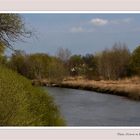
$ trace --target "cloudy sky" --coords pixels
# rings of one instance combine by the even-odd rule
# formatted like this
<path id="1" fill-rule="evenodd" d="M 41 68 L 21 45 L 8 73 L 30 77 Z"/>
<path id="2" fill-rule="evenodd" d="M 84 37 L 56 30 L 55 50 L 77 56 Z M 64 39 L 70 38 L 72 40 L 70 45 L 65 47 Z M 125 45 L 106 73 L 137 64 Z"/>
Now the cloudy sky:
<path id="1" fill-rule="evenodd" d="M 28 53 L 41 52 L 45 52 L 54 55 L 59 47 L 68 48 L 74 54 L 79 54 L 94 53 L 102 50 L 105 48 L 110 48 L 115 42 L 119 42 L 127 44 L 127 45 L 131 51 L 140 44 L 140 14 L 84 14 L 79 14 L 22 14 L 26 23 L 26 26 L 34 31 L 35 35 L 32 39 L 28 39 L 24 42 L 15 44 L 18 48 L 24 50 Z"/>

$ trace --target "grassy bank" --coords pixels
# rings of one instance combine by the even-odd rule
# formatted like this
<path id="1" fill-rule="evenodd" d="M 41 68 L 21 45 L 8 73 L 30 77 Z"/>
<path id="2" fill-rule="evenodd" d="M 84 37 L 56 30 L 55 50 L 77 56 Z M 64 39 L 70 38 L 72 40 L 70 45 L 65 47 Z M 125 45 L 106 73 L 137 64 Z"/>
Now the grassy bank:
<path id="1" fill-rule="evenodd" d="M 112 81 L 108 81 L 100 80 L 102 81 L 87 80 L 75 78 L 68 79 L 64 81 L 59 85 L 62 87 L 66 87 L 71 88 L 82 89 L 94 91 L 104 93 L 117 95 L 122 96 L 128 97 L 129 99 L 140 100 L 140 78 L 136 77 L 132 77 L 134 78 L 127 78 L 122 80 Z"/>
<path id="2" fill-rule="evenodd" d="M 54 103 L 53 100 L 46 92 L 39 88 L 35 87 L 32 86 L 30 81 L 9 69 L 5 68 L 2 66 L 0 66 L 0 117 L 0 126 L 56 126 L 65 125 L 64 121 L 61 117 L 59 111 L 57 107 Z"/>

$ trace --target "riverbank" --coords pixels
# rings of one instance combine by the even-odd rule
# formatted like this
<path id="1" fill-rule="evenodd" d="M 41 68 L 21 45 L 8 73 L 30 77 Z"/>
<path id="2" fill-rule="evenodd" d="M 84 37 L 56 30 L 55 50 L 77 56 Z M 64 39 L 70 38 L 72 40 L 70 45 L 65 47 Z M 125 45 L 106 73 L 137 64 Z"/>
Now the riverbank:
<path id="1" fill-rule="evenodd" d="M 140 99 L 140 78 L 136 77 L 132 77 L 134 78 L 127 78 L 122 80 L 112 81 L 111 80 L 107 81 L 102 80 L 98 81 L 90 80 L 86 80 L 82 78 L 72 78 L 66 79 L 61 83 L 60 84 L 48 83 L 46 80 L 36 81 L 33 82 L 34 85 L 49 86 L 62 87 L 69 88 L 80 89 L 94 91 L 101 93 L 111 94 L 115 95 L 122 96 L 126 97 L 130 99 L 137 100 L 139 101 Z"/>
<path id="2" fill-rule="evenodd" d="M 31 84 L 31 81 L 17 73 L 1 65 L 0 66 L 0 113 L 1 111 L 0 118 L 0 126 L 65 126 L 65 122 L 61 116 L 59 109 L 55 103 L 53 99 L 47 92 L 42 89 L 37 87 L 33 87 Z"/>

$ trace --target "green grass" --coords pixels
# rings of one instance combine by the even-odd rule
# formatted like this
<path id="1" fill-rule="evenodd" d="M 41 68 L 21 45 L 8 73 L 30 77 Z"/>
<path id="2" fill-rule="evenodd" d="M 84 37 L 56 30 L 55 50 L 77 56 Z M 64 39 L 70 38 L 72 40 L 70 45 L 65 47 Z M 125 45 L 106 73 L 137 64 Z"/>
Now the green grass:
<path id="1" fill-rule="evenodd" d="M 61 126 L 65 125 L 64 121 L 61 117 L 59 111 L 57 107 L 54 103 L 52 97 L 49 96 L 46 92 L 39 88 L 35 87 L 32 86 L 30 81 L 24 77 L 0 65 L 0 126 Z"/>

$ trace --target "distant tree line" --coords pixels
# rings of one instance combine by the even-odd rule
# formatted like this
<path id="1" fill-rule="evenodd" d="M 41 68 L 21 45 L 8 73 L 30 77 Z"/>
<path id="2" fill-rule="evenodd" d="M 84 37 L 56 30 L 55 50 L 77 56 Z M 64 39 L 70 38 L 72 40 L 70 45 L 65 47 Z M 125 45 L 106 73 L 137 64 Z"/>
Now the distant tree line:
<path id="1" fill-rule="evenodd" d="M 70 51 L 67 49 L 59 48 L 55 56 L 51 56 L 47 54 L 43 53 L 27 54 L 26 53 L 22 51 L 18 51 L 14 52 L 10 58 L 6 58 L 6 57 L 1 55 L 0 59 L 0 63 L 5 65 L 11 69 L 12 69 L 25 76 L 30 79 L 46 79 L 49 81 L 57 83 L 58 82 L 62 81 L 64 78 L 72 76 L 73 77 L 77 76 L 81 76 L 87 79 L 102 80 L 100 79 L 107 80 L 117 80 L 125 77 L 136 76 L 140 76 L 140 46 L 139 46 L 131 53 L 128 48 L 125 44 L 117 43 L 115 43 L 112 47 L 111 49 L 106 49 L 100 52 L 94 54 L 78 55 L 72 55 Z"/>
<path id="2" fill-rule="evenodd" d="M 50 56 L 47 54 L 42 53 L 30 54 L 26 54 L 25 52 L 17 51 L 19 52 L 15 52 L 6 63 L 7 67 L 8 67 L 30 79 L 47 79 L 49 81 L 56 82 L 54 83 L 58 82 L 62 81 L 62 80 L 66 75 L 64 65 L 61 60 L 56 58 L 57 57 Z"/>

